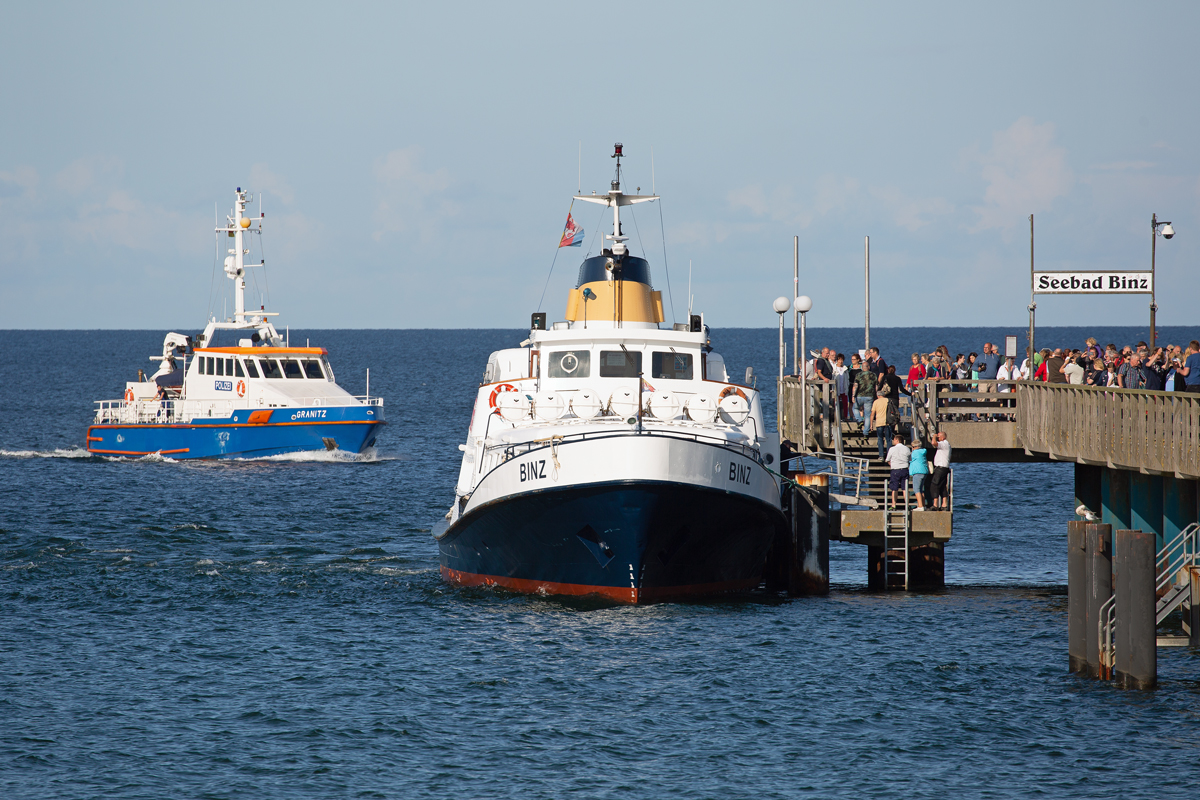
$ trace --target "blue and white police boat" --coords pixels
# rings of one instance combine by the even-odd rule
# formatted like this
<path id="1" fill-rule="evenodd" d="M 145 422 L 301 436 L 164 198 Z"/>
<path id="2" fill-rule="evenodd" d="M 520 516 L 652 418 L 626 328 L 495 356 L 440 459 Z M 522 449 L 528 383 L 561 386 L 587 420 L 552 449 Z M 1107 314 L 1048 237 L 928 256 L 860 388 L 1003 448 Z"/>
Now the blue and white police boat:
<path id="1" fill-rule="evenodd" d="M 629 253 L 622 230 L 621 208 L 658 199 L 657 195 L 629 195 L 620 190 L 621 145 L 616 146 L 617 174 L 607 195 L 576 196 L 575 200 L 612 207 L 613 228 L 600 255 L 583 259 L 563 320 L 545 325 L 545 314 L 533 314 L 529 337 L 519 347 L 491 353 L 475 400 L 453 504 L 435 530 L 443 579 L 458 586 L 493 586 L 524 593 L 598 596 L 630 604 L 751 589 L 759 585 L 771 538 L 785 527 L 779 480 L 769 467 L 779 451 L 776 435 L 765 432 L 759 392 L 729 380 L 723 357 L 711 350 L 702 314 L 666 329 L 661 292 L 652 289 L 650 263 Z M 576 232 L 569 217 L 564 242 Z"/>
<path id="2" fill-rule="evenodd" d="M 234 288 L 234 317 L 223 321 L 210 319 L 203 333 L 194 338 L 174 332 L 166 334 L 157 371 L 147 377 L 139 369 L 138 380 L 126 382 L 122 399 L 97 401 L 95 417 L 87 432 L 87 451 L 102 456 L 137 457 L 157 454 L 174 459 L 219 458 L 255 458 L 314 450 L 339 450 L 357 454 L 374 445 L 381 426 L 385 424 L 382 398 L 353 396 L 337 385 L 325 347 L 291 347 L 269 319 L 277 313 L 245 308 L 246 270 L 263 264 L 246 264 L 248 233 L 261 234 L 264 215 L 246 216 L 246 207 L 252 196 L 238 187 L 235 205 L 225 227 L 216 227 L 217 236 L 232 242 L 223 267 Z"/>

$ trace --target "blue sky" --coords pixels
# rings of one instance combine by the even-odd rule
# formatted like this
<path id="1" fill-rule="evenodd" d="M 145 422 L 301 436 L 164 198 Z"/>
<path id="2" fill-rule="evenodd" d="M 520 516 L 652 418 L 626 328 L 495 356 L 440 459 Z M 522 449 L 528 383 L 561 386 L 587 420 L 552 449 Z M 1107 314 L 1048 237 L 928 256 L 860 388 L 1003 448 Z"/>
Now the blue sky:
<path id="1" fill-rule="evenodd" d="M 872 236 L 873 325 L 1025 325 L 1028 296 L 1028 214 L 1036 214 L 1039 269 L 1141 269 L 1150 266 L 1150 213 L 1173 221 L 1179 235 L 1158 245 L 1159 323 L 1200 324 L 1195 284 L 1200 224 L 1198 4 L 1060 3 L 717 4 L 693 3 L 580 4 L 20 4 L 5 10 L 0 86 L 0 328 L 198 328 L 211 310 L 221 314 L 226 278 L 214 275 L 213 203 L 228 210 L 235 185 L 262 193 L 270 306 L 296 327 L 521 327 L 538 303 L 582 162 L 583 191 L 607 187 L 612 142 L 626 144 L 627 187 L 650 188 L 652 150 L 675 308 L 684 315 L 689 259 L 696 305 L 715 326 L 773 326 L 772 299 L 791 290 L 792 236 L 800 236 L 801 290 L 814 298 L 813 327 L 861 324 L 863 235 Z M 1039 324 L 1145 324 L 1147 297 L 1042 297 Z M 641 206 L 636 221 L 658 288 L 666 289 L 658 208 Z M 544 306 L 560 319 L 582 252 L 561 252 Z M 601 212 L 575 206 L 590 241 Z"/>

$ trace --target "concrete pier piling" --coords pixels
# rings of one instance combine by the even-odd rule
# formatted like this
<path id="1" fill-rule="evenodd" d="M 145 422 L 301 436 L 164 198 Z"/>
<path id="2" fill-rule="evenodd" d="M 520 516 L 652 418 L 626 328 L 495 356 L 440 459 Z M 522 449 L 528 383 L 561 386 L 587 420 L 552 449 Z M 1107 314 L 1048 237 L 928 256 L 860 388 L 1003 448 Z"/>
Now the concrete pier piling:
<path id="1" fill-rule="evenodd" d="M 1101 668 L 1099 627 L 1101 606 L 1112 597 L 1112 525 L 1104 523 L 1086 523 L 1085 528 L 1085 581 L 1087 593 L 1086 646 L 1087 674 L 1092 677 L 1101 677 Z"/>
<path id="2" fill-rule="evenodd" d="M 1116 645 L 1114 679 L 1119 687 L 1134 689 L 1153 689 L 1157 684 L 1156 592 L 1156 533 L 1137 530 L 1118 530 L 1115 537 L 1114 579 L 1116 598 Z"/>
<path id="3" fill-rule="evenodd" d="M 1068 525 L 1068 639 L 1069 672 L 1087 674 L 1088 669 L 1087 648 L 1087 617 L 1088 597 L 1086 575 L 1086 550 L 1085 545 L 1086 521 L 1070 521 Z"/>

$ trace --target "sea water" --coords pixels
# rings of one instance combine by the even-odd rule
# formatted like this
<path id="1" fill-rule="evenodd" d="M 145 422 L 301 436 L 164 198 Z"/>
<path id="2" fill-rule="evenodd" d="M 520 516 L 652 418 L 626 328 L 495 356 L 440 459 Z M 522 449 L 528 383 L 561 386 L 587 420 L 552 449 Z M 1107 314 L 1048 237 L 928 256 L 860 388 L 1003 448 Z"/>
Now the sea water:
<path id="1" fill-rule="evenodd" d="M 93 400 L 114 398 L 161 347 L 160 331 L 0 331 L 0 797 L 143 798 L 517 797 L 710 798 L 873 797 L 1191 797 L 1200 773 L 1200 653 L 1177 647 L 1159 650 L 1160 688 L 1130 693 L 1066 673 L 1065 523 L 1072 515 L 1072 467 L 1060 464 L 958 465 L 954 537 L 947 549 L 944 591 L 868 593 L 864 547 L 831 544 L 832 593 L 825 597 L 791 599 L 765 594 L 634 608 L 448 587 L 440 580 L 430 528 L 450 504 L 474 394 L 490 350 L 517 345 L 525 331 L 291 331 L 291 339 L 329 348 L 340 384 L 361 395 L 369 367 L 372 393 L 385 396 L 388 424 L 371 454 L 319 453 L 252 461 L 208 462 L 90 457 L 82 449 Z M 712 340 L 737 378 L 753 365 L 773 421 L 777 331 L 717 329 Z M 905 372 L 909 353 L 943 344 L 963 353 L 1017 331 L 985 329 L 875 329 L 871 341 Z M 1135 329 L 1039 329 L 1039 344 L 1081 346 L 1086 335 L 1122 344 L 1146 337 Z M 861 330 L 809 330 L 809 347 L 861 348 Z M 1196 333 L 1168 328 L 1159 340 L 1185 342 Z"/>

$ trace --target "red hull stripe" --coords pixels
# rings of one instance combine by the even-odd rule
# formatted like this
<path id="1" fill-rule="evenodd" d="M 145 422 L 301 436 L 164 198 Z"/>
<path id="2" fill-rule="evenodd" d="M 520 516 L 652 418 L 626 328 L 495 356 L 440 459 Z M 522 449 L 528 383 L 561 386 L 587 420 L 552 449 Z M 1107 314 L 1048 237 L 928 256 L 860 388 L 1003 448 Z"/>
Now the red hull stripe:
<path id="1" fill-rule="evenodd" d="M 617 602 L 635 604 L 667 599 L 751 590 L 758 585 L 758 580 L 746 580 L 701 584 L 641 588 L 587 585 L 476 574 L 455 570 L 442 565 L 441 572 L 443 579 L 454 585 L 467 587 L 494 586 L 520 593 L 531 594 L 581 596 L 600 596 Z"/>
<path id="2" fill-rule="evenodd" d="M 156 453 L 163 455 L 168 455 L 189 452 L 189 448 L 178 449 L 157 451 L 131 451 L 117 450 L 95 449 L 89 447 L 89 452 L 105 454 L 145 456 Z"/>

